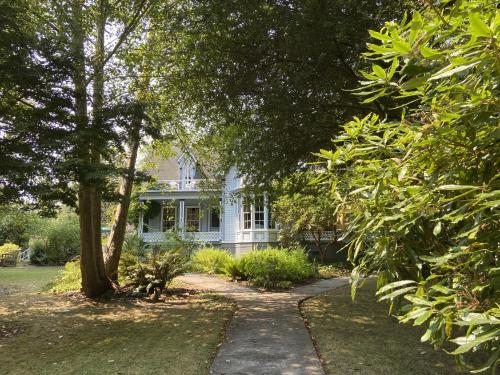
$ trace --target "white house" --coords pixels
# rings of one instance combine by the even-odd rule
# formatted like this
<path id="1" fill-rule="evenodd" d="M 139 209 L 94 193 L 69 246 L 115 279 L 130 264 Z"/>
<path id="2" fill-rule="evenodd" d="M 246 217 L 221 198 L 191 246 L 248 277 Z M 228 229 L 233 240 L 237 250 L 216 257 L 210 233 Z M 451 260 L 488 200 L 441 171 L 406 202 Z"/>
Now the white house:
<path id="1" fill-rule="evenodd" d="M 185 238 L 227 249 L 236 255 L 254 249 L 264 247 L 277 242 L 278 234 L 271 216 L 266 196 L 258 196 L 251 199 L 244 198 L 239 194 L 244 186 L 244 178 L 238 176 L 237 168 L 231 167 L 222 179 L 210 180 L 191 154 L 180 154 L 159 162 L 156 170 L 149 172 L 157 178 L 156 186 L 145 191 L 139 197 L 140 201 L 147 203 L 147 211 L 140 217 L 139 232 L 145 242 L 158 243 L 165 239 L 165 232 L 175 229 Z"/>

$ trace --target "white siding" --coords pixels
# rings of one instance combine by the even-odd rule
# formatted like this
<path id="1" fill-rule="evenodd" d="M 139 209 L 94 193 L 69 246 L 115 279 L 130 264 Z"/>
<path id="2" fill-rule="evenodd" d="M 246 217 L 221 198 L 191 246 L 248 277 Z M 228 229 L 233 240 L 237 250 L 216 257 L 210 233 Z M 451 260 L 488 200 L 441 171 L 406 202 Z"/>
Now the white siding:
<path id="1" fill-rule="evenodd" d="M 225 177 L 225 183 L 223 189 L 223 242 L 234 243 L 236 240 L 236 235 L 238 220 L 238 209 L 237 198 L 234 194 L 241 188 L 241 178 L 237 177 L 238 173 L 237 169 L 235 167 L 231 167 Z"/>

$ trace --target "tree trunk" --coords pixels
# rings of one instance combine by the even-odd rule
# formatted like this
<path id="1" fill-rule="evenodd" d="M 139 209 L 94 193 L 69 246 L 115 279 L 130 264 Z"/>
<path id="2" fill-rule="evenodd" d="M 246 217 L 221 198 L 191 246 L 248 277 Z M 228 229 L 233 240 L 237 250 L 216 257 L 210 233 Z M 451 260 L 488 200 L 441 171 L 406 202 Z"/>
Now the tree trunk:
<path id="1" fill-rule="evenodd" d="M 100 196 L 99 186 L 89 177 L 96 165 L 95 150 L 90 129 L 87 108 L 87 96 L 85 74 L 84 34 L 82 24 L 82 16 L 83 0 L 72 0 L 72 53 L 74 60 L 73 73 L 75 105 L 75 113 L 76 133 L 80 140 L 77 151 L 80 167 L 78 178 L 79 185 L 78 202 L 80 229 L 80 234 L 82 285 L 83 293 L 89 297 L 95 297 L 100 295 L 112 288 L 111 281 L 106 277 L 102 254 L 100 224 L 101 219 Z"/>
<path id="2" fill-rule="evenodd" d="M 120 199 L 116 209 L 114 222 L 104 254 L 105 266 L 107 275 L 112 281 L 117 282 L 118 276 L 118 267 L 125 236 L 128 212 L 130 203 L 135 171 L 138 150 L 140 143 L 140 132 L 143 114 L 143 110 L 139 108 L 138 113 L 134 112 L 134 118 L 132 122 L 132 128 L 130 134 L 130 152 L 127 163 L 126 171 L 122 178 L 119 191 Z"/>

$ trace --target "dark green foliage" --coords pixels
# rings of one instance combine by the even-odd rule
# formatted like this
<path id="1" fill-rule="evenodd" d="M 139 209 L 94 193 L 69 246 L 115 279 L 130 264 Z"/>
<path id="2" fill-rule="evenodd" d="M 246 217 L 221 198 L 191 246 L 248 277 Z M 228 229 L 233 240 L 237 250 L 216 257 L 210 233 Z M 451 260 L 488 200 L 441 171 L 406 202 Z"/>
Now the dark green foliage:
<path id="1" fill-rule="evenodd" d="M 36 238 L 32 240 L 30 246 L 32 250 L 30 261 L 32 264 L 47 265 L 62 265 L 79 254 L 80 250 L 80 242 L 78 216 L 66 213 L 61 215 L 55 219 L 47 219 L 40 228 L 40 232 Z"/>
<path id="2" fill-rule="evenodd" d="M 191 269 L 196 272 L 201 272 L 211 274 L 221 274 L 225 272 L 227 266 L 232 263 L 233 259 L 232 255 L 227 251 L 222 249 L 210 248 L 203 248 L 196 251 L 193 256 L 191 262 Z"/>
<path id="3" fill-rule="evenodd" d="M 0 206 L 0 245 L 6 242 L 11 242 L 17 244 L 22 248 L 28 247 L 30 237 L 31 237 L 37 233 L 40 227 L 42 220 L 35 212 L 29 211 L 21 207 L 12 205 L 10 206 Z"/>
<path id="4" fill-rule="evenodd" d="M 272 216 L 279 224 L 280 242 L 287 246 L 303 242 L 308 234 L 312 237 L 319 252 L 320 261 L 324 262 L 327 256 L 328 248 L 337 241 L 337 232 L 339 225 L 337 214 L 338 199 L 329 186 L 311 183 L 322 175 L 318 172 L 314 171 L 294 173 L 285 179 L 274 189 L 279 194 L 272 204 Z"/>
<path id="5" fill-rule="evenodd" d="M 184 273 L 188 268 L 188 257 L 180 252 L 169 251 L 161 254 L 149 256 L 146 261 L 137 263 L 130 272 L 128 276 L 129 285 L 135 288 L 135 293 L 145 293 L 149 295 L 153 295 L 153 299 L 157 300 L 161 293 L 167 288 L 169 283 L 176 277 Z"/>
<path id="6" fill-rule="evenodd" d="M 306 252 L 302 248 L 288 249 L 268 248 L 264 250 L 258 250 L 247 253 L 241 256 L 234 265 L 237 267 L 237 271 L 229 268 L 234 275 L 241 274 L 253 285 L 268 288 L 286 288 L 290 287 L 292 283 L 299 283 L 315 277 L 316 273 L 315 267 L 308 259 Z"/>
<path id="7" fill-rule="evenodd" d="M 429 327 L 421 339 L 437 345 L 450 341 L 455 344 L 452 352 L 460 362 L 464 360 L 464 353 L 487 351 L 491 357 L 481 370 L 496 369 L 500 360 L 500 259 L 499 254 L 500 232 L 500 167 L 499 124 L 500 20 L 496 3 L 488 0 L 463 0 L 432 6 L 398 23 L 388 23 L 378 32 L 371 32 L 377 43 L 369 45 L 367 56 L 375 60 L 370 72 L 363 72 L 365 79 L 359 93 L 369 102 L 377 97 L 388 95 L 396 98 L 405 109 L 398 121 L 383 120 L 375 114 L 352 120 L 335 140 L 335 150 L 321 152 L 328 161 L 327 179 L 339 196 L 338 210 L 345 216 L 350 259 L 357 265 L 353 272 L 353 293 L 367 275 L 378 275 L 378 294 L 381 300 L 390 301 L 401 321 Z M 405 105 L 412 102 L 412 109 Z"/>
<path id="8" fill-rule="evenodd" d="M 379 104 L 361 105 L 362 100 L 348 91 L 355 88 L 360 77 L 358 73 L 364 62 L 359 56 L 369 38 L 367 29 L 380 27 L 384 21 L 401 16 L 406 2 L 387 0 L 382 1 L 364 0 L 293 0 L 287 1 L 187 0 L 179 7 L 177 23 L 170 27 L 178 29 L 178 41 L 169 57 L 179 68 L 165 71 L 164 87 L 174 99 L 188 104 L 180 108 L 179 118 L 191 118 L 194 123 L 211 130 L 210 144 L 219 148 L 228 163 L 237 165 L 252 181 L 267 184 L 279 175 L 295 171 L 299 163 L 314 158 L 311 153 L 328 146 L 332 136 L 349 117 L 356 113 L 383 109 Z"/>
<path id="9" fill-rule="evenodd" d="M 71 64 L 66 53 L 61 53 L 65 42 L 63 35 L 57 36 L 52 27 L 59 22 L 52 24 L 41 16 L 44 6 L 36 1 L 0 0 L 0 31 L 0 109 L 0 202 L 4 203 L 17 200 L 20 196 L 28 196 L 32 198 L 31 203 L 53 207 L 53 199 L 58 198 L 68 203 L 74 202 L 74 197 L 68 184 L 69 175 L 53 168 L 55 160 L 68 151 L 67 138 L 71 126 L 70 115 L 72 105 L 70 97 L 71 90 L 68 86 Z M 61 22 L 57 27 L 66 27 Z M 57 18 L 55 9 L 53 16 Z M 53 126 L 58 122 L 61 126 Z"/>

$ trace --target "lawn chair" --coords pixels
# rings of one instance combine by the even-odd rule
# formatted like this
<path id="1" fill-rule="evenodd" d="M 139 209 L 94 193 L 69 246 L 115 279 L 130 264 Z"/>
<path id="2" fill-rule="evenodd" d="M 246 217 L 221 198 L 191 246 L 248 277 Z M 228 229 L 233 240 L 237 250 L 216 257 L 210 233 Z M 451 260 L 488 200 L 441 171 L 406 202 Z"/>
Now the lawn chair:
<path id="1" fill-rule="evenodd" d="M 13 251 L 6 253 L 0 254 L 0 266 L 5 266 L 3 267 L 10 266 L 16 266 L 19 253 L 19 251 Z"/>

